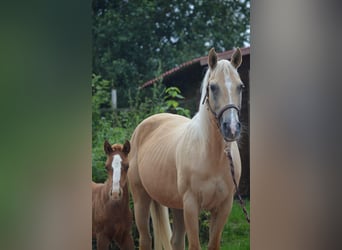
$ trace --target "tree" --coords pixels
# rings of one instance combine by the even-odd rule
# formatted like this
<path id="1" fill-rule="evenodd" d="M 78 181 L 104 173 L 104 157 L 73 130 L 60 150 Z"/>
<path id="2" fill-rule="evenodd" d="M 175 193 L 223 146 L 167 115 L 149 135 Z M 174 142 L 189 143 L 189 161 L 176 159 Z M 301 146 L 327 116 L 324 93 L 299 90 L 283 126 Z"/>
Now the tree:
<path id="1" fill-rule="evenodd" d="M 218 51 L 228 50 L 238 46 L 243 46 L 243 42 L 249 42 L 249 35 L 247 31 L 249 27 L 249 7 L 250 1 L 222 0 L 207 1 L 199 0 L 188 1 L 178 0 L 163 1 L 159 0 L 154 1 L 144 0 L 123 0 L 119 1 L 99 0 L 93 0 L 93 72 L 110 81 L 113 87 L 118 89 L 119 100 L 118 105 L 123 106 L 127 105 L 127 89 L 135 91 L 138 86 L 159 74 L 184 62 L 200 56 L 206 55 L 208 50 L 213 46 Z"/>

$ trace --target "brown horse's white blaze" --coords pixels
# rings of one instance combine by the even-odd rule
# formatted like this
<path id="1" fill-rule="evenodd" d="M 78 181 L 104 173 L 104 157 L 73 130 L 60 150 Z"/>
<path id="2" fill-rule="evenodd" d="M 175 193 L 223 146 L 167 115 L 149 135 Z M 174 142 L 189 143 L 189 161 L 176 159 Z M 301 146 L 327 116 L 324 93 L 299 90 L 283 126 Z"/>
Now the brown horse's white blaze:
<path id="1" fill-rule="evenodd" d="M 129 157 L 130 166 L 128 176 L 133 197 L 136 223 L 139 233 L 139 250 L 150 250 L 152 245 L 149 227 L 149 219 L 150 213 L 153 221 L 155 243 L 153 249 L 184 249 L 185 232 L 189 243 L 189 250 L 201 250 L 199 239 L 199 229 L 198 218 L 202 209 L 211 212 L 208 249 L 215 250 L 220 249 L 221 234 L 232 207 L 235 188 L 229 168 L 230 162 L 224 152 L 226 146 L 230 148 L 235 171 L 235 180 L 239 183 L 241 172 L 241 163 L 237 141 L 241 132 L 239 117 L 242 83 L 238 74 L 237 69 L 241 63 L 241 53 L 239 49 L 235 51 L 230 61 L 218 59 L 214 49 L 209 51 L 208 60 L 209 67 L 202 82 L 202 89 L 201 100 L 198 113 L 191 119 L 178 115 L 164 113 L 151 116 L 140 123 L 135 130 L 131 138 L 131 151 Z M 168 211 L 164 206 L 171 208 L 173 215 L 173 230 L 171 238 Z"/>
<path id="2" fill-rule="evenodd" d="M 104 150 L 107 155 L 106 168 L 108 175 L 108 181 L 111 183 L 109 191 L 109 195 L 112 200 L 121 200 L 123 192 L 123 187 L 125 186 L 127 179 L 127 169 L 128 167 L 127 162 L 123 161 L 124 154 L 129 152 L 130 148 L 130 145 L 128 141 L 123 145 L 122 151 L 118 150 L 115 146 L 111 146 L 107 140 L 104 145 Z"/>
<path id="3" fill-rule="evenodd" d="M 116 200 L 121 198 L 122 192 L 122 188 L 120 187 L 121 171 L 121 164 L 122 160 L 120 156 L 121 155 L 116 154 L 115 156 L 114 154 L 113 160 L 111 165 L 113 170 L 112 182 L 112 186 L 110 194 L 112 198 Z"/>

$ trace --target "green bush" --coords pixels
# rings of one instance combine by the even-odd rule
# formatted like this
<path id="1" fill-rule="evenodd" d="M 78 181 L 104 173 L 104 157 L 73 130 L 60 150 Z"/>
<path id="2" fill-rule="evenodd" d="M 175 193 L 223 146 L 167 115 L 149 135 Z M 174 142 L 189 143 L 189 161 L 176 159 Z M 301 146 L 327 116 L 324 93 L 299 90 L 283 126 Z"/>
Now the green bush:
<path id="1" fill-rule="evenodd" d="M 129 101 L 128 99 L 129 107 L 124 109 L 112 109 L 111 102 L 111 89 L 113 85 L 108 81 L 96 75 L 93 75 L 92 82 L 92 179 L 97 182 L 103 182 L 106 178 L 106 174 L 104 168 L 104 163 L 106 158 L 103 149 L 103 144 L 106 139 L 111 143 L 123 143 L 130 138 L 135 128 L 141 121 L 150 116 L 157 113 L 166 112 L 175 113 L 189 117 L 190 111 L 179 106 L 178 100 L 183 99 L 179 89 L 175 87 L 165 88 L 161 83 L 155 84 L 147 90 L 138 90 L 135 92 L 128 91 Z"/>

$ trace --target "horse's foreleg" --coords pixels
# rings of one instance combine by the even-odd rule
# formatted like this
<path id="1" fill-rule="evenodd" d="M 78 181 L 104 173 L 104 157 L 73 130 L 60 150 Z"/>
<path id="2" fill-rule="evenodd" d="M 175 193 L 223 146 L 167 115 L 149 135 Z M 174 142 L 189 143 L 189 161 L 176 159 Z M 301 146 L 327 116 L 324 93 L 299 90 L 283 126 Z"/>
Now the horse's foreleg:
<path id="1" fill-rule="evenodd" d="M 110 241 L 106 235 L 102 233 L 98 233 L 96 236 L 97 242 L 97 250 L 107 250 L 109 249 Z"/>
<path id="2" fill-rule="evenodd" d="M 174 250 L 184 250 L 185 240 L 185 230 L 184 221 L 183 210 L 177 209 L 171 209 L 173 214 L 173 232 L 171 240 L 172 248 Z"/>
<path id="3" fill-rule="evenodd" d="M 128 172 L 128 176 L 131 192 L 133 197 L 134 205 L 134 211 L 135 221 L 139 234 L 139 250 L 152 250 L 152 240 L 150 234 L 149 229 L 150 209 L 151 199 L 145 190 L 141 182 L 138 170 L 137 162 L 134 156 L 130 162 L 130 166 Z"/>
<path id="4" fill-rule="evenodd" d="M 133 197 L 134 205 L 135 222 L 139 233 L 139 250 L 148 250 L 152 249 L 152 242 L 150 234 L 149 229 L 150 209 L 151 199 L 140 182 L 140 178 L 134 175 L 138 173 L 132 171 L 130 178 L 130 184 Z"/>
<path id="5" fill-rule="evenodd" d="M 152 243 L 150 234 L 149 230 L 150 208 L 151 199 L 146 194 L 146 198 L 140 197 L 134 201 L 134 205 L 135 217 L 136 225 L 139 232 L 139 249 L 142 250 L 148 250 L 152 249 Z"/>
<path id="6" fill-rule="evenodd" d="M 190 192 L 186 192 L 183 197 L 184 218 L 185 226 L 189 244 L 189 250 L 197 250 L 202 248 L 200 248 L 199 235 L 199 227 L 198 222 L 199 210 L 199 206 L 197 200 L 196 200 L 194 195 Z"/>
<path id="7" fill-rule="evenodd" d="M 220 249 L 220 245 L 221 235 L 225 224 L 230 213 L 232 207 L 233 197 L 229 197 L 220 207 L 215 209 L 211 210 L 210 224 L 209 237 L 208 250 L 218 250 Z"/>
<path id="8" fill-rule="evenodd" d="M 121 250 L 134 250 L 134 242 L 130 232 L 130 230 L 126 231 L 128 232 L 125 232 L 120 242 L 117 241 L 118 244 Z"/>

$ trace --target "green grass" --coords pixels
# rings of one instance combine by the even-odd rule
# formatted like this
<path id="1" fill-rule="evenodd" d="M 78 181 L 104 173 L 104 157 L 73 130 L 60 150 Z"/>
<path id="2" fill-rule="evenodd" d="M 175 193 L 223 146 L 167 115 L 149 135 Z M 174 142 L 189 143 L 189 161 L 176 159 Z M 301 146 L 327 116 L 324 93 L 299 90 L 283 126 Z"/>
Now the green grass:
<path id="1" fill-rule="evenodd" d="M 242 209 L 238 201 L 234 201 L 231 213 L 225 225 L 224 230 L 222 234 L 220 250 L 250 250 L 250 227 L 246 219 Z M 206 241 L 206 243 L 203 243 L 201 247 L 205 250 L 207 249 L 208 235 L 208 229 L 209 224 L 207 214 L 201 218 L 206 222 L 202 222 L 201 226 L 206 228 L 201 230 L 205 231 L 202 233 L 202 241 Z M 250 200 L 244 200 L 249 215 L 250 213 Z M 137 248 L 138 237 L 136 235 L 136 246 Z M 113 245 L 113 249 L 119 249 Z M 96 249 L 94 243 L 93 244 L 93 249 Z M 188 249 L 188 247 L 185 248 Z"/>
<path id="2" fill-rule="evenodd" d="M 238 201 L 234 201 L 232 210 L 230 215 L 225 225 L 221 240 L 221 245 L 220 249 L 225 250 L 250 250 L 250 227 L 246 219 L 242 209 Z M 249 215 L 250 211 L 250 200 L 245 200 L 247 210 Z M 207 244 L 202 245 L 202 249 L 207 249 Z"/>

